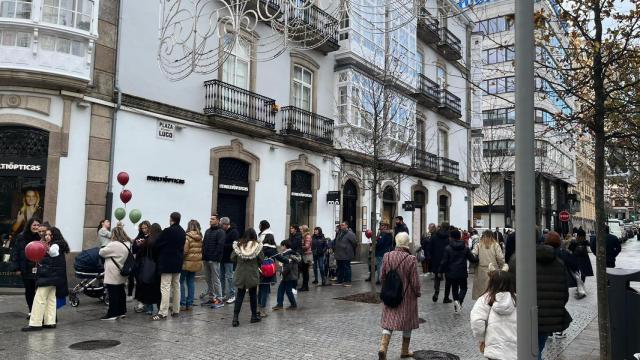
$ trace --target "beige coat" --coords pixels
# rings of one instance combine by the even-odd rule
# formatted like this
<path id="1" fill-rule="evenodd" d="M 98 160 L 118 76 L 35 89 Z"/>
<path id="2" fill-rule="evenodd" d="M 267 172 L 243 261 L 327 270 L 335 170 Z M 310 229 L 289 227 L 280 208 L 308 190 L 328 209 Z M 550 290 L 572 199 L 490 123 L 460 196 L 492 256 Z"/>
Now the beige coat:
<path id="1" fill-rule="evenodd" d="M 200 233 L 196 231 L 191 231 L 186 234 L 186 239 L 184 247 L 184 255 L 183 270 L 191 272 L 199 272 L 202 268 L 202 250 L 203 246 L 202 237 Z"/>
<path id="2" fill-rule="evenodd" d="M 498 242 L 494 242 L 488 249 L 479 241 L 474 247 L 472 251 L 473 255 L 478 257 L 479 261 L 476 270 L 473 284 L 472 299 L 476 300 L 484 294 L 487 288 L 488 283 L 489 265 L 492 264 L 495 269 L 501 269 L 505 264 L 503 252 Z"/>
<path id="3" fill-rule="evenodd" d="M 104 258 L 104 283 L 110 285 L 117 285 L 124 284 L 127 278 L 120 274 L 120 270 L 118 266 L 121 268 L 124 264 L 128 256 L 131 244 L 127 242 L 121 242 L 113 240 L 99 250 L 99 255 Z M 117 266 L 114 261 L 119 265 Z"/>

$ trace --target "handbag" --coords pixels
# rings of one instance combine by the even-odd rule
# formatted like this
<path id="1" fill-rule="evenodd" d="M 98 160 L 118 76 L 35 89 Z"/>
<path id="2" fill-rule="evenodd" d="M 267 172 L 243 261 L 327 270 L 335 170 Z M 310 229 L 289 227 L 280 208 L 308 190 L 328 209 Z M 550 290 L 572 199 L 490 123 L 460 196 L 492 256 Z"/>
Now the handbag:
<path id="1" fill-rule="evenodd" d="M 149 250 L 147 248 L 147 253 L 145 257 L 142 258 L 139 269 L 138 274 L 138 280 L 143 283 L 149 284 L 153 283 L 156 276 L 156 264 L 150 256 Z"/>

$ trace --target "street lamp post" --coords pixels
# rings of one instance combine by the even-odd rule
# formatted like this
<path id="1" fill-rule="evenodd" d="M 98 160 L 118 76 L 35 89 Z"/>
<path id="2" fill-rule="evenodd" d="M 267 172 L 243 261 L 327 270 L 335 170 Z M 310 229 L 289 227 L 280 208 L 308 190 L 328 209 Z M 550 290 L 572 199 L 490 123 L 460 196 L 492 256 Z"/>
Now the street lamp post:
<path id="1" fill-rule="evenodd" d="M 535 201 L 530 200 L 535 191 L 534 120 L 534 33 L 533 15 L 534 2 L 529 0 L 516 0 L 515 5 L 515 51 L 515 75 L 516 93 L 515 99 L 516 129 L 515 133 L 516 153 L 515 159 L 516 177 L 516 210 L 517 238 L 516 255 L 517 261 L 516 280 L 518 299 L 517 316 L 518 354 L 517 358 L 521 360 L 535 359 L 538 352 L 537 339 L 537 301 L 536 268 L 535 245 Z"/>

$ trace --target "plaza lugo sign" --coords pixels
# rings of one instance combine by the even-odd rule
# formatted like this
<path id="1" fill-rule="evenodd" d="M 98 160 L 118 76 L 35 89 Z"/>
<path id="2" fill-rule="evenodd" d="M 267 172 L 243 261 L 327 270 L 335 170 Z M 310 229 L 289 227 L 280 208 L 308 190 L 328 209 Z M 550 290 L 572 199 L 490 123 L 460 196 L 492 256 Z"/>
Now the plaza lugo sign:
<path id="1" fill-rule="evenodd" d="M 482 5 L 487 3 L 491 1 L 492 0 L 459 0 L 458 2 L 458 6 L 461 10 L 462 9 L 475 6 L 478 5 Z"/>
<path id="2" fill-rule="evenodd" d="M 156 137 L 161 139 L 170 140 L 174 140 L 175 131 L 176 127 L 173 123 L 161 120 L 158 120 L 158 124 L 156 133 Z"/>

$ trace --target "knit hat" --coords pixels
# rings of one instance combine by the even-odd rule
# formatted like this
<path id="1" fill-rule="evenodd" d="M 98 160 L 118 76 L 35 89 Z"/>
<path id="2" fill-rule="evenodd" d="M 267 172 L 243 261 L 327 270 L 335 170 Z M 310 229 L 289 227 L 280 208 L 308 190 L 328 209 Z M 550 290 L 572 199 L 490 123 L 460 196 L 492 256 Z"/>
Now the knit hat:
<path id="1" fill-rule="evenodd" d="M 544 243 L 545 245 L 549 245 L 555 248 L 559 248 L 561 246 L 562 242 L 560 235 L 556 232 L 555 231 L 551 231 L 545 235 L 545 239 Z"/>
<path id="2" fill-rule="evenodd" d="M 450 238 L 456 240 L 460 240 L 461 238 L 461 234 L 459 230 L 455 229 L 455 230 L 450 231 Z"/>
<path id="3" fill-rule="evenodd" d="M 396 246 L 397 247 L 403 248 L 410 249 L 410 241 L 409 234 L 405 232 L 401 232 L 397 234 L 395 238 Z"/>

